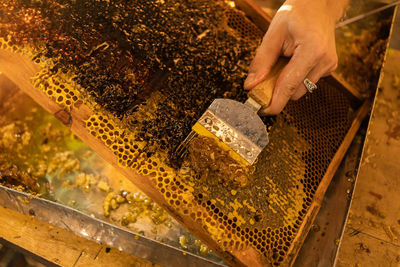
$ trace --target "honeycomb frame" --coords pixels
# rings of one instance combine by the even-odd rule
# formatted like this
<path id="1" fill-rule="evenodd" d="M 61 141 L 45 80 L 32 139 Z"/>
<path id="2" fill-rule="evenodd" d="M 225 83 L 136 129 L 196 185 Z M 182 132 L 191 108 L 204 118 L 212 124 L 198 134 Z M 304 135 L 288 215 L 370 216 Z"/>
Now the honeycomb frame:
<path id="1" fill-rule="evenodd" d="M 210 237 L 206 244 L 215 243 L 210 246 L 228 262 L 239 265 L 245 261 L 237 256 L 250 250 L 256 251 L 258 256 L 257 263 L 268 265 L 278 265 L 287 261 L 293 247 L 293 242 L 300 233 L 298 232 L 306 217 L 325 172 L 343 140 L 352 122 L 351 103 L 342 92 L 325 81 L 321 81 L 317 92 L 295 103 L 290 104 L 276 123 L 280 127 L 271 127 L 271 137 L 282 134 L 282 129 L 289 138 L 271 143 L 263 153 L 266 158 L 277 152 L 287 156 L 282 163 L 275 163 L 274 169 L 282 169 L 279 164 L 286 165 L 286 173 L 273 173 L 264 177 L 269 187 L 269 200 L 266 204 L 271 214 L 286 211 L 286 220 L 281 227 L 260 227 L 256 219 L 258 214 L 254 204 L 236 199 L 238 192 L 233 188 L 229 193 L 234 200 L 229 203 L 215 196 L 213 189 L 204 185 L 199 186 L 188 174 L 183 174 L 164 163 L 165 154 L 156 154 L 149 157 L 142 150 L 147 144 L 135 141 L 135 134 L 126 128 L 125 123 L 105 110 L 97 108 L 87 100 L 73 79 L 74 74 L 60 71 L 55 75 L 49 71 L 56 63 L 42 60 L 37 54 L 38 48 L 27 45 L 18 47 L 12 44 L 12 40 L 1 38 L 0 48 L 28 57 L 42 68 L 32 80 L 32 85 L 68 111 L 72 110 L 78 102 L 89 106 L 93 112 L 85 121 L 84 126 L 91 135 L 102 142 L 116 157 L 120 168 L 136 172 L 142 179 L 147 180 L 163 199 L 161 204 L 180 221 L 185 223 L 192 222 Z M 241 37 L 257 38 L 263 33 L 240 12 L 229 10 L 227 26 Z M 294 178 L 286 196 L 282 190 L 288 189 L 286 184 L 279 182 L 279 174 Z M 304 194 L 289 193 L 298 185 Z M 317 153 L 312 149 L 317 143 L 322 149 Z M 318 110 L 318 116 L 309 116 L 311 110 Z M 243 217 L 243 210 L 250 211 L 251 216 Z M 228 206 L 229 213 L 221 212 Z M 301 181 L 295 179 L 300 176 L 304 176 Z M 290 200 L 295 204 L 287 207 Z M 136 177 L 130 177 L 134 184 Z"/>

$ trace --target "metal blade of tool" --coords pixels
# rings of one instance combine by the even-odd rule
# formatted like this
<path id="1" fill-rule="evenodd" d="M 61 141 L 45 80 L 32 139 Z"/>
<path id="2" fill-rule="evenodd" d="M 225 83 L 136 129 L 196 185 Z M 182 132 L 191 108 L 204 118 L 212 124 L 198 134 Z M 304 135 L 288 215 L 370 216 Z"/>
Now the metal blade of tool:
<path id="1" fill-rule="evenodd" d="M 225 99 L 215 99 L 209 107 L 192 128 L 192 131 L 178 147 L 175 152 L 179 157 L 183 158 L 187 153 L 190 142 L 199 135 L 209 137 L 217 140 L 219 146 L 225 150 L 230 152 L 230 156 L 238 162 L 245 166 L 250 164 L 251 165 L 256 161 L 258 156 L 269 142 L 268 135 L 266 128 L 260 117 L 257 114 L 258 110 L 248 104 L 255 101 L 250 97 L 245 104 L 233 100 Z"/>
<path id="2" fill-rule="evenodd" d="M 193 127 L 194 131 L 201 135 L 213 137 L 208 134 L 209 133 L 215 136 L 225 144 L 228 148 L 233 150 L 232 156 L 239 162 L 243 159 L 250 164 L 254 163 L 257 157 L 268 143 L 269 142 L 266 129 L 264 124 L 253 108 L 248 105 L 229 99 L 215 99 L 207 110 Z"/>

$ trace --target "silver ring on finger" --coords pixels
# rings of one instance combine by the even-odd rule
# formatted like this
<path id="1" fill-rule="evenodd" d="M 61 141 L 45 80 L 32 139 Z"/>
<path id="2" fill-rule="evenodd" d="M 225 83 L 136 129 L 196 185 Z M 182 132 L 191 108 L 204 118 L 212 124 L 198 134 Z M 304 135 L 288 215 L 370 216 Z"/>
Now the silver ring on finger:
<path id="1" fill-rule="evenodd" d="M 311 81 L 307 78 L 303 81 L 303 82 L 305 86 L 308 91 L 308 92 L 313 93 L 313 91 L 317 89 L 317 85 Z"/>

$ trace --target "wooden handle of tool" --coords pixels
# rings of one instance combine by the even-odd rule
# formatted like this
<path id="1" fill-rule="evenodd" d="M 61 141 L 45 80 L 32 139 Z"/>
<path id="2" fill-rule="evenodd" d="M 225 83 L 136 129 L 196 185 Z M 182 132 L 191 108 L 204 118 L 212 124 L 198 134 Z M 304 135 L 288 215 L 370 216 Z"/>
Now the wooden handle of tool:
<path id="1" fill-rule="evenodd" d="M 280 57 L 276 63 L 271 70 L 266 79 L 257 85 L 252 89 L 249 91 L 248 96 L 255 100 L 258 103 L 264 108 L 268 107 L 270 104 L 275 86 L 277 80 L 281 72 L 288 62 L 287 58 Z"/>

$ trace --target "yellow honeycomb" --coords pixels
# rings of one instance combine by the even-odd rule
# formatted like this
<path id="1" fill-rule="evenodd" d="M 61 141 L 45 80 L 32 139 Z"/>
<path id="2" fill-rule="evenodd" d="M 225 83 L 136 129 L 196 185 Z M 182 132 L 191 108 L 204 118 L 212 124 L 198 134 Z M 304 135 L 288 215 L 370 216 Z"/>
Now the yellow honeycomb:
<path id="1" fill-rule="evenodd" d="M 189 216 L 201 225 L 217 240 L 222 240 L 221 246 L 226 249 L 233 248 L 242 249 L 244 246 L 240 238 L 231 227 L 226 227 L 220 224 L 224 221 L 216 213 L 214 205 L 209 206 L 204 203 L 199 204 L 200 201 L 193 195 L 195 183 L 181 179 L 178 172 L 165 164 L 163 159 L 167 156 L 161 154 L 148 158 L 145 153 L 139 151 L 146 145 L 142 143 L 135 142 L 134 134 L 121 127 L 121 123 L 118 119 L 96 114 L 91 116 L 86 122 L 86 127 L 93 136 L 103 141 L 105 145 L 109 147 L 118 158 L 118 162 L 121 167 L 127 167 L 136 170 L 138 174 L 148 176 L 150 181 L 160 192 L 171 207 L 183 216 Z M 227 216 L 236 221 L 239 226 L 246 221 L 240 216 L 235 217 L 235 212 Z M 237 207 L 241 207 L 240 203 Z"/>
<path id="2" fill-rule="evenodd" d="M 73 81 L 74 74 L 51 71 L 57 62 L 49 62 L 38 56 L 41 48 L 28 46 L 20 47 L 12 45 L 9 40 L 0 39 L 0 49 L 6 49 L 27 56 L 43 68 L 32 80 L 33 86 L 67 109 L 73 109 L 76 102 L 81 101 L 92 108 L 94 114 L 85 121 L 85 126 L 92 136 L 102 141 L 115 155 L 121 168 L 129 168 L 144 176 L 148 177 L 149 181 L 165 199 L 173 211 L 181 217 L 189 217 L 207 232 L 220 248 L 230 252 L 252 248 L 263 256 L 263 262 L 277 266 L 286 259 L 304 217 L 311 203 L 320 181 L 349 126 L 349 102 L 343 94 L 325 82 L 320 83 L 318 91 L 309 96 L 289 105 L 273 126 L 270 132 L 271 142 L 262 153 L 256 167 L 254 182 L 243 188 L 224 188 L 211 186 L 206 182 L 198 181 L 192 172 L 174 169 L 165 164 L 166 155 L 160 152 L 149 157 L 142 151 L 147 143 L 135 141 L 135 132 L 129 128 L 121 121 L 105 111 L 94 107 L 92 100 L 80 93 L 81 89 Z M 258 38 L 263 34 L 239 13 L 228 11 L 228 26 L 234 29 L 241 37 Z M 160 95 L 153 95 L 147 109 L 154 108 Z M 147 116 L 145 109 L 131 116 Z"/>
<path id="3" fill-rule="evenodd" d="M 70 110 L 73 105 L 80 99 L 80 93 L 77 89 L 78 85 L 73 82 L 71 73 L 63 73 L 59 70 L 55 74 L 51 72 L 52 65 L 42 63 L 39 61 L 35 62 L 42 66 L 42 70 L 36 74 L 32 82 L 34 87 L 42 91 L 56 102 L 62 106 Z"/>
<path id="4" fill-rule="evenodd" d="M 78 89 L 79 85 L 73 82 L 73 73 L 64 73 L 59 70 L 55 73 L 51 70 L 55 65 L 54 61 L 50 63 L 48 59 L 44 60 L 39 57 L 35 56 L 40 54 L 40 50 L 45 51 L 39 47 L 23 46 L 12 45 L 10 36 L 6 39 L 0 37 L 0 48 L 18 54 L 20 54 L 30 59 L 41 67 L 41 71 L 36 74 L 32 81 L 33 86 L 41 91 L 45 92 L 47 96 L 55 100 L 59 104 L 69 110 L 80 98 L 80 92 Z"/>
<path id="5" fill-rule="evenodd" d="M 253 205 L 249 203 L 251 194 L 248 188 L 242 190 L 249 196 L 249 200 L 238 201 L 236 190 L 232 190 L 228 198 L 221 196 L 221 192 L 213 192 L 212 188 L 199 184 L 194 177 L 171 168 L 163 163 L 166 155 L 159 154 L 148 158 L 145 153 L 139 152 L 146 144 L 135 142 L 134 133 L 126 129 L 118 119 L 102 114 L 92 115 L 86 122 L 86 126 L 92 135 L 104 142 L 115 154 L 121 167 L 132 168 L 142 175 L 148 176 L 150 181 L 159 191 L 175 212 L 183 216 L 189 216 L 206 230 L 219 244 L 221 248 L 228 251 L 245 249 L 250 246 L 266 256 L 269 261 L 276 264 L 283 260 L 288 251 L 301 222 L 301 218 L 306 214 L 307 208 L 311 203 L 312 197 L 318 185 L 318 181 L 311 179 L 306 182 L 302 179 L 310 176 L 303 156 L 311 149 L 305 139 L 298 135 L 295 127 L 289 126 L 283 121 L 279 121 L 271 132 L 271 143 L 262 154 L 260 162 L 273 162 L 272 170 L 279 170 L 278 173 L 270 170 L 271 177 L 264 174 L 269 172 L 262 163 L 257 163 L 263 180 L 256 185 L 263 185 L 268 195 L 267 209 L 261 212 L 263 217 L 281 217 L 279 225 L 263 227 L 255 221 L 254 216 L 257 212 Z M 280 161 L 271 161 L 277 155 L 281 155 Z M 318 155 L 322 160 L 328 156 Z M 248 216 L 244 215 L 243 210 L 247 212 Z M 285 136 L 284 140 L 278 136 Z"/>
<path id="6" fill-rule="evenodd" d="M 0 49 L 7 50 L 16 53 L 22 53 L 23 49 L 23 48 L 20 47 L 12 44 L 10 38 L 10 36 L 8 36 L 7 39 L 0 37 Z"/>

